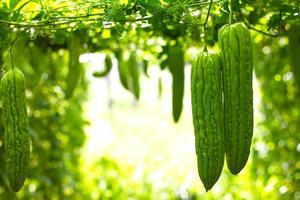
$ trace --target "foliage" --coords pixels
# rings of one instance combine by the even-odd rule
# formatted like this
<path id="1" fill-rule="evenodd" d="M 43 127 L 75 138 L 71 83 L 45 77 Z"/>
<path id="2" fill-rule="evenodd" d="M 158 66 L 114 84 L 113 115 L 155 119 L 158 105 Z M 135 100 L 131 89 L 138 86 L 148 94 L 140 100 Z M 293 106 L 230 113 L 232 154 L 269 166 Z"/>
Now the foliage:
<path id="1" fill-rule="evenodd" d="M 81 115 L 82 110 L 81 103 L 84 99 L 84 93 L 75 95 L 73 100 L 68 101 L 64 100 L 64 95 L 60 85 L 59 85 L 64 79 L 65 74 L 55 70 L 65 70 L 64 63 L 66 52 L 58 52 L 52 49 L 43 49 L 42 38 L 33 43 L 28 37 L 24 37 L 16 44 L 16 48 L 14 60 L 16 65 L 21 66 L 27 80 L 26 84 L 28 91 L 27 99 L 29 106 L 29 118 L 31 142 L 30 168 L 27 181 L 25 183 L 25 187 L 16 196 L 25 199 L 49 199 L 72 198 L 79 193 L 84 191 L 80 184 L 81 177 L 78 171 L 78 151 L 84 142 L 83 124 L 85 123 Z M 13 199 L 16 194 L 11 193 L 7 183 L 5 165 L 1 165 L 1 199 Z M 5 163 L 3 146 L 1 146 L 1 163 Z M 24 45 L 29 45 L 30 48 L 24 51 Z M 3 134 L 1 134 L 1 144 L 3 144 Z M 34 49 L 35 54 L 31 54 L 31 49 Z M 42 55 L 47 52 L 50 56 Z M 1 125 L 1 132 L 3 132 L 3 125 Z M 30 64 L 34 59 L 34 65 Z M 33 60 L 30 60 L 33 55 Z M 38 41 L 40 45 L 37 46 Z"/>
<path id="2" fill-rule="evenodd" d="M 88 175 L 88 185 L 93 195 L 93 199 L 151 199 L 160 199 L 165 196 L 168 199 L 175 199 L 179 198 L 179 195 L 169 188 L 160 188 L 157 192 L 149 180 L 148 174 L 146 172 L 141 180 L 135 180 L 132 177 L 132 173 L 133 168 L 126 166 L 121 167 L 119 163 L 108 158 L 103 157 L 97 161 L 94 165 L 89 168 L 91 174 Z"/>
<path id="3" fill-rule="evenodd" d="M 299 163 L 300 141 L 299 132 L 299 115 L 300 109 L 299 98 L 296 94 L 295 79 L 291 71 L 291 66 L 289 60 L 288 41 L 286 37 L 281 37 L 275 40 L 267 39 L 259 40 L 257 35 L 257 44 L 254 52 L 256 52 L 255 59 L 256 73 L 261 83 L 261 89 L 263 93 L 261 108 L 263 115 L 262 120 L 258 128 L 260 135 L 256 135 L 254 149 L 252 156 L 253 162 L 252 176 L 258 187 L 265 186 L 266 190 L 270 187 L 277 194 L 279 199 L 298 199 L 300 182 Z M 272 161 L 276 161 L 275 165 Z"/>

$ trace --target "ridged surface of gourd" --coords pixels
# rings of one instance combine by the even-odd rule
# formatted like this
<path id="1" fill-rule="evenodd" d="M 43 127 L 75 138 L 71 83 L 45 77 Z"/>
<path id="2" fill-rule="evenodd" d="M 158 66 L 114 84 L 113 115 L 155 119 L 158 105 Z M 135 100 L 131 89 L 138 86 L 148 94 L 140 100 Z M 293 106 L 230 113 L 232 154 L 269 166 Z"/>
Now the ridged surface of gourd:
<path id="1" fill-rule="evenodd" d="M 222 92 L 221 69 L 220 57 L 216 54 L 209 54 L 205 52 L 201 52 L 193 62 L 191 76 L 191 91 L 192 109 L 195 139 L 195 144 L 198 166 L 198 172 L 201 180 L 207 191 L 210 190 L 219 178 L 223 168 L 225 152 L 224 126 L 222 104 Z"/>
<path id="2" fill-rule="evenodd" d="M 253 102 L 252 79 L 253 62 L 252 53 L 252 45 L 250 33 L 244 25 L 240 23 L 229 25 L 222 27 L 219 33 L 219 40 L 221 51 L 223 74 L 224 96 L 224 116 L 226 140 L 226 159 L 227 165 L 231 173 L 236 175 L 242 170 L 247 162 L 249 156 L 251 143 L 253 132 Z"/>
<path id="3" fill-rule="evenodd" d="M 5 148 L 6 156 L 7 172 L 9 183 L 12 189 L 16 192 L 20 190 L 24 183 L 27 174 L 30 150 L 29 139 L 29 132 L 26 101 L 25 92 L 25 79 L 22 73 L 19 69 L 15 68 L 9 71 L 2 77 L 1 82 L 1 97 L 4 121 L 5 137 Z"/>
<path id="4" fill-rule="evenodd" d="M 173 118 L 174 122 L 178 122 L 179 119 L 181 114 L 183 105 L 184 89 L 184 53 L 181 46 L 179 45 L 174 45 L 176 46 L 171 47 L 169 51 L 167 60 L 170 71 L 172 75 L 172 110 Z"/>

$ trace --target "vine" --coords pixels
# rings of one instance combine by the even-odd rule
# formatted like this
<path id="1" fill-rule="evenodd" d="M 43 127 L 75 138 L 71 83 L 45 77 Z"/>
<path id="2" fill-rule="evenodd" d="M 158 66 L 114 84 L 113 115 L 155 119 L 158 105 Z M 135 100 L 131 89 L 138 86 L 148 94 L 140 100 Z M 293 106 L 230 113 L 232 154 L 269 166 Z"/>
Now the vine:
<path id="1" fill-rule="evenodd" d="M 205 21 L 203 26 L 204 28 L 204 34 L 208 33 L 207 32 L 207 25 L 211 10 L 212 4 L 213 4 L 213 0 L 210 0 L 210 3 L 209 4 L 207 13 Z M 206 43 L 205 41 L 204 50 L 202 51 L 207 52 L 207 48 Z"/>
<path id="2" fill-rule="evenodd" d="M 18 38 L 22 35 L 22 33 L 26 32 L 24 31 L 26 30 L 19 32 L 11 43 L 9 48 L 10 56 L 11 65 L 11 69 L 14 69 L 13 56 L 13 47 Z"/>
<path id="3" fill-rule="evenodd" d="M 123 9 L 117 8 L 121 5 L 112 4 L 112 3 L 108 1 L 104 3 L 97 3 L 93 2 L 88 4 L 81 2 L 76 3 L 75 6 L 63 6 L 55 8 L 48 8 L 42 3 L 42 10 L 34 17 L 37 18 L 40 13 L 44 13 L 40 19 L 35 19 L 23 22 L 20 22 L 12 20 L 8 20 L 0 19 L 0 23 L 15 26 L 19 28 L 25 27 L 36 27 L 43 28 L 47 27 L 52 29 L 63 28 L 60 26 L 76 23 L 80 24 L 86 22 L 99 22 L 103 21 L 108 22 L 132 22 L 149 20 L 156 13 L 152 11 L 152 15 L 144 16 L 141 17 L 139 13 L 142 7 L 139 4 L 140 9 L 136 10 L 133 18 L 128 18 L 118 19 L 117 16 L 109 16 L 108 13 L 103 11 L 106 10 L 113 14 L 118 15 L 117 11 L 119 11 L 127 13 L 133 7 L 129 6 L 125 6 L 121 7 Z M 211 7 L 212 2 L 206 2 L 198 1 L 198 2 L 187 4 L 176 3 L 159 7 L 158 6 L 158 10 L 165 10 L 165 13 L 171 15 L 174 8 L 182 6 L 186 11 L 194 10 L 192 8 L 196 6 L 205 6 L 209 4 Z M 184 19 L 180 19 L 178 20 L 193 25 L 198 25 L 202 26 L 203 23 L 196 22 L 192 23 Z M 25 15 L 29 13 L 32 15 L 35 11 L 25 11 L 23 12 Z M 87 13 L 71 16 L 75 14 L 72 12 Z M 24 5 L 28 4 L 31 1 L 24 3 Z M 213 3 L 220 3 L 220 0 Z M 190 14 L 187 12 L 185 13 L 188 15 Z M 68 27 L 62 27 L 67 29 Z"/>
<path id="4" fill-rule="evenodd" d="M 121 3 L 115 0 L 103 1 L 102 2 L 90 0 L 88 1 L 77 1 L 73 3 L 58 5 L 50 1 L 47 3 L 39 1 L 40 9 L 28 9 L 29 5 L 33 4 L 32 1 L 27 1 L 19 5 L 17 4 L 15 9 L 10 9 L 10 13 L 5 17 L 0 17 L 0 24 L 6 25 L 12 29 L 16 28 L 21 30 L 29 28 L 35 28 L 41 30 L 49 31 L 76 29 L 84 27 L 89 28 L 92 26 L 101 26 L 103 29 L 107 23 L 114 25 L 119 24 L 123 25 L 127 22 L 133 23 L 140 22 L 154 26 L 154 23 L 163 23 L 167 22 L 176 25 L 179 23 L 185 24 L 191 27 L 198 27 L 202 26 L 206 29 L 207 24 L 211 10 L 213 4 L 218 4 L 218 9 L 224 13 L 229 13 L 229 19 L 231 19 L 233 14 L 230 0 L 225 1 L 219 0 L 194 1 L 190 0 L 180 1 L 148 1 L 132 0 L 127 3 Z M 255 23 L 250 23 L 245 14 L 241 12 L 242 6 L 253 6 L 245 4 L 241 5 L 239 4 L 235 14 L 242 16 L 242 20 L 248 28 L 264 35 L 272 37 L 277 37 L 283 33 L 282 27 L 293 20 L 290 16 L 289 21 L 282 21 L 278 22 L 280 26 L 278 34 L 268 33 L 257 28 Z M 291 16 L 300 12 L 300 6 L 291 4 L 288 11 Z M 205 10 L 207 10 L 207 16 L 202 20 L 202 16 Z M 280 10 L 280 19 L 286 14 Z M 159 22 L 155 19 L 158 15 L 163 22 Z M 287 7 L 282 2 L 280 5 Z M 0 9 L 5 9 L 2 4 Z M 229 10 L 225 7 L 229 5 Z M 265 26 L 273 25 L 269 23 Z M 144 26 L 139 24 L 140 28 Z M 260 16 L 265 18 L 265 15 Z M 259 12 L 265 12 L 264 10 Z"/>

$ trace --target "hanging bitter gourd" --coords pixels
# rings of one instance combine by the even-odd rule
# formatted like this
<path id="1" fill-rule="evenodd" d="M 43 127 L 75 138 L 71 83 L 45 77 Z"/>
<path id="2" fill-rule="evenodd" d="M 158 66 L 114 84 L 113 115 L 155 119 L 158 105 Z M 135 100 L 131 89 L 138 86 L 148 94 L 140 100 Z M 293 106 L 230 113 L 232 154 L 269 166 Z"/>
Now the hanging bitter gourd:
<path id="1" fill-rule="evenodd" d="M 148 72 L 149 64 L 149 60 L 145 59 L 144 58 L 142 62 L 143 66 L 143 71 L 146 77 L 149 78 L 150 77 Z"/>
<path id="2" fill-rule="evenodd" d="M 97 71 L 93 73 L 94 78 L 95 77 L 99 77 L 98 78 L 104 77 L 109 74 L 109 73 L 111 70 L 113 65 L 111 57 L 109 54 L 106 54 L 104 62 L 105 66 L 104 64 L 104 70 L 102 71 Z"/>
<path id="3" fill-rule="evenodd" d="M 242 23 L 234 23 L 236 24 L 226 25 L 222 27 L 219 33 L 219 41 L 220 45 L 223 70 L 224 100 L 224 112 L 226 143 L 226 157 L 227 165 L 231 173 L 236 175 L 244 168 L 249 156 L 251 143 L 253 132 L 253 102 L 252 79 L 253 62 L 252 53 L 252 44 L 249 30 Z"/>
<path id="4" fill-rule="evenodd" d="M 135 51 L 131 51 L 127 60 L 124 60 L 123 54 L 123 50 L 118 50 L 116 54 L 116 56 L 118 60 L 118 70 L 121 83 L 125 89 L 126 89 L 132 93 L 135 97 L 138 100 L 140 96 L 140 82 L 139 75 L 140 77 L 137 60 L 136 53 Z"/>
<path id="5" fill-rule="evenodd" d="M 6 157 L 7 171 L 9 183 L 13 191 L 18 192 L 23 185 L 27 174 L 28 168 L 30 150 L 29 137 L 29 129 L 27 113 L 27 109 L 25 93 L 25 79 L 22 73 L 18 68 L 13 68 L 15 69 L 10 70 L 2 77 L 1 82 L 1 96 L 3 113 L 5 134 L 5 147 Z"/>
<path id="6" fill-rule="evenodd" d="M 118 70 L 120 81 L 122 85 L 125 89 L 129 90 L 128 72 L 128 68 L 127 64 L 129 64 L 124 60 L 123 51 L 122 49 L 117 49 L 119 50 L 116 50 L 115 54 L 118 61 Z"/>
<path id="7" fill-rule="evenodd" d="M 195 139 L 195 146 L 196 150 L 199 175 L 202 182 L 207 191 L 210 190 L 220 177 L 223 168 L 225 153 L 225 139 L 222 103 L 222 87 L 221 64 L 219 56 L 216 54 L 212 54 L 205 52 L 201 52 L 193 62 L 191 76 L 191 91 L 192 109 Z"/>
<path id="8" fill-rule="evenodd" d="M 129 89 L 134 95 L 136 99 L 139 99 L 140 95 L 140 88 L 139 75 L 138 62 L 137 64 L 136 52 L 132 51 L 130 54 L 128 61 L 128 65 L 129 79 Z"/>
<path id="9" fill-rule="evenodd" d="M 66 88 L 65 93 L 66 99 L 67 99 L 71 98 L 78 84 L 83 73 L 83 67 L 81 63 L 80 64 L 79 59 L 81 52 L 81 47 L 80 40 L 79 36 L 71 35 L 68 41 L 69 55 L 69 62 L 68 71 L 69 69 L 66 79 Z"/>
<path id="10" fill-rule="evenodd" d="M 168 54 L 167 60 L 167 64 L 172 75 L 172 110 L 173 118 L 174 122 L 178 122 L 179 118 L 180 118 L 183 106 L 184 90 L 184 52 L 181 45 L 177 44 L 177 45 L 170 47 Z"/>

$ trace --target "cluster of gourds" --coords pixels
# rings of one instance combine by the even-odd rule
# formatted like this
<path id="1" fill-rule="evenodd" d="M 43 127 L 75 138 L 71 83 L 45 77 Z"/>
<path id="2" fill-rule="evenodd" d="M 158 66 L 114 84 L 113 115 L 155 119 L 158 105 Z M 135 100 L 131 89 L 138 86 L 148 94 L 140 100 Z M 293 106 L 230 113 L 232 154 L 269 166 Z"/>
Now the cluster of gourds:
<path id="1" fill-rule="evenodd" d="M 200 53 L 193 62 L 191 77 L 192 108 L 196 150 L 199 176 L 207 191 L 210 190 L 220 177 L 223 167 L 225 155 L 228 168 L 231 173 L 235 175 L 239 173 L 244 167 L 248 159 L 253 132 L 253 104 L 252 75 L 253 65 L 251 36 L 248 29 L 241 23 L 235 23 L 226 25 L 220 29 L 218 37 L 220 49 L 220 53 L 209 53 L 205 51 Z"/>
<path id="2" fill-rule="evenodd" d="M 222 170 L 225 156 L 229 170 L 233 174 L 237 174 L 244 168 L 249 156 L 253 127 L 252 57 L 252 47 L 250 34 L 247 28 L 239 23 L 224 26 L 219 32 L 220 54 L 213 54 L 205 52 L 200 53 L 193 63 L 191 77 L 192 106 L 196 148 L 199 175 L 206 189 L 210 190 L 219 178 Z M 1 98 L 4 121 L 5 137 L 5 145 L 8 179 L 11 187 L 16 193 L 23 185 L 28 169 L 30 149 L 29 131 L 25 90 L 25 77 L 18 68 L 13 67 L 1 78 Z M 173 115 L 174 121 L 178 121 L 181 113 L 184 87 L 184 54 L 180 46 L 175 46 L 170 49 L 168 57 L 168 63 L 170 71 L 173 76 Z M 70 55 L 69 70 L 67 77 L 66 98 L 71 97 L 82 73 L 82 68 L 79 62 L 80 49 L 79 40 L 73 38 L 69 42 Z M 133 51 L 128 58 L 128 65 L 120 65 L 119 73 L 122 84 L 138 98 L 140 93 L 138 72 L 136 65 L 136 57 Z M 107 55 L 105 61 L 106 69 L 102 72 L 96 72 L 93 76 L 100 77 L 107 75 L 112 67 L 111 57 Z M 122 52 L 118 59 L 122 61 Z"/>
<path id="3" fill-rule="evenodd" d="M 178 122 L 180 118 L 182 111 L 183 107 L 184 89 L 184 63 L 184 49 L 180 43 L 176 43 L 175 45 L 169 45 L 166 54 L 166 59 L 162 61 L 160 66 L 162 70 L 168 68 L 172 76 L 172 114 L 174 122 Z M 114 51 L 115 56 L 118 62 L 118 72 L 120 81 L 123 87 L 134 95 L 135 99 L 139 101 L 140 93 L 140 76 L 139 63 L 138 57 L 136 51 L 130 51 L 127 60 L 123 49 L 120 48 Z M 112 67 L 112 58 L 110 54 L 106 54 L 105 60 L 104 71 L 97 71 L 93 73 L 93 76 L 98 78 L 105 77 L 110 71 Z M 144 72 L 147 77 L 149 76 L 147 71 L 148 69 L 149 63 L 147 59 L 143 59 L 142 64 Z M 161 94 L 161 79 L 159 79 L 159 91 Z"/>

